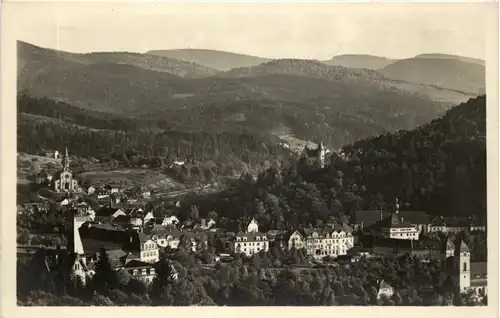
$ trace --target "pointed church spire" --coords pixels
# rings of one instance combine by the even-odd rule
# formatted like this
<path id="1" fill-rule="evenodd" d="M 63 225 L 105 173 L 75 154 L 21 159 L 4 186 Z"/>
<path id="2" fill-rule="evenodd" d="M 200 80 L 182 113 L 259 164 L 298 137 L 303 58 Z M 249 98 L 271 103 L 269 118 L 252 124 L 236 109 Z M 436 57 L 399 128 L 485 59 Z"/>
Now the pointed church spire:
<path id="1" fill-rule="evenodd" d="M 69 156 L 67 147 L 65 147 L 65 152 L 63 160 L 63 169 L 66 170 L 64 171 L 69 170 Z"/>

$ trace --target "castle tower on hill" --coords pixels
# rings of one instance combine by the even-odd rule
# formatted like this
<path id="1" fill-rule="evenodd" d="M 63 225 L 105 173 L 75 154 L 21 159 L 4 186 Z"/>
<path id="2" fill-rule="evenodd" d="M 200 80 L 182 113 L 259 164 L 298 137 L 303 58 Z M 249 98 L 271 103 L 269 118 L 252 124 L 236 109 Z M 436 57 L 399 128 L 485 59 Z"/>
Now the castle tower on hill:
<path id="1" fill-rule="evenodd" d="M 325 148 L 323 143 L 321 141 L 316 149 L 312 148 L 313 149 L 310 148 L 306 145 L 302 153 L 301 157 L 305 158 L 307 161 L 308 165 L 314 165 L 319 168 L 324 168 L 325 166 L 326 148 Z"/>

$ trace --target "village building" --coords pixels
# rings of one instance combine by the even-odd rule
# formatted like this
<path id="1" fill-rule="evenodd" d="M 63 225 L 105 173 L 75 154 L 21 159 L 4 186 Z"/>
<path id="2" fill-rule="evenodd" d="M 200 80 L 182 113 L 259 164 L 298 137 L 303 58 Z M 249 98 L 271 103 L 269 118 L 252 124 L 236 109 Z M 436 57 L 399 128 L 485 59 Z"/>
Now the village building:
<path id="1" fill-rule="evenodd" d="M 360 230 L 364 228 L 368 228 L 378 222 L 391 216 L 394 213 L 390 211 L 378 210 L 362 210 L 358 211 L 354 211 L 351 222 L 355 230 Z M 412 211 L 398 210 L 398 214 L 401 219 L 405 220 L 417 228 L 420 233 L 432 232 L 432 223 L 427 213 L 423 211 Z"/>
<path id="2" fill-rule="evenodd" d="M 242 253 L 248 256 L 255 254 L 261 251 L 265 252 L 269 250 L 269 242 L 265 233 L 260 233 L 259 231 L 258 224 L 255 219 L 252 219 L 248 226 L 246 232 L 239 232 L 235 237 L 233 243 L 233 251 L 236 253 Z"/>
<path id="3" fill-rule="evenodd" d="M 178 218 L 174 215 L 170 216 L 167 216 L 163 218 L 161 225 L 163 226 L 178 225 L 180 222 Z"/>
<path id="4" fill-rule="evenodd" d="M 142 189 L 141 196 L 142 194 L 142 198 L 146 199 L 150 199 L 151 197 L 151 191 L 147 189 Z"/>
<path id="5" fill-rule="evenodd" d="M 77 210 L 78 212 L 79 213 L 83 215 L 87 215 L 91 221 L 94 221 L 96 217 L 96 213 L 88 203 L 84 202 L 80 202 L 80 203 L 73 204 L 73 208 Z"/>
<path id="6" fill-rule="evenodd" d="M 472 232 L 477 231 L 486 231 L 486 220 L 482 217 L 448 217 L 436 216 L 432 221 L 429 227 L 429 232 L 454 233 L 458 233 L 467 230 Z"/>
<path id="7" fill-rule="evenodd" d="M 395 211 L 389 216 L 383 219 L 368 227 L 366 231 L 370 231 L 373 235 L 378 236 L 385 238 L 408 240 L 419 240 L 419 235 L 421 230 L 415 225 L 404 219 L 404 217 L 399 214 L 399 203 L 397 198 L 396 203 Z"/>
<path id="8" fill-rule="evenodd" d="M 112 219 L 115 219 L 119 217 L 120 216 L 126 216 L 127 214 L 121 209 L 117 209 L 111 216 Z"/>
<path id="9" fill-rule="evenodd" d="M 325 167 L 325 163 L 326 149 L 321 141 L 316 149 L 312 149 L 307 146 L 309 145 L 306 145 L 301 155 L 301 157 L 305 159 L 308 165 L 313 166 L 315 166 L 319 168 L 323 168 Z"/>
<path id="10" fill-rule="evenodd" d="M 55 191 L 60 193 L 63 192 L 70 193 L 79 191 L 78 182 L 73 176 L 72 172 L 71 172 L 69 167 L 70 161 L 67 148 L 62 160 L 63 170 L 59 173 L 57 175 L 59 178 L 54 181 L 54 187 Z"/>
<path id="11" fill-rule="evenodd" d="M 44 169 L 42 169 L 35 177 L 35 183 L 38 184 L 42 185 L 46 184 L 50 184 L 50 183 L 52 179 L 52 175 L 49 173 Z"/>
<path id="12" fill-rule="evenodd" d="M 186 240 L 186 247 L 189 248 L 192 252 L 196 252 L 207 248 L 208 241 L 208 237 L 206 233 L 202 231 L 193 231 L 181 230 L 172 227 L 168 228 L 161 226 L 155 225 L 152 230 L 151 235 L 152 239 L 161 247 L 168 247 L 174 249 L 179 248 L 182 239 Z"/>
<path id="13" fill-rule="evenodd" d="M 215 226 L 216 222 L 212 219 L 208 219 L 202 218 L 201 220 L 200 218 L 200 223 L 195 225 L 195 229 L 207 230 L 210 229 Z"/>
<path id="14" fill-rule="evenodd" d="M 382 297 L 386 297 L 390 299 L 393 296 L 394 292 L 394 288 L 386 282 L 384 280 L 380 280 L 382 281 L 379 281 L 378 286 L 377 299 L 381 299 Z"/>
<path id="15" fill-rule="evenodd" d="M 153 282 L 154 279 L 157 275 L 155 269 L 152 264 L 136 260 L 132 260 L 127 262 L 124 266 L 124 270 L 128 272 L 128 273 L 132 278 L 142 282 L 148 285 Z"/>
<path id="16" fill-rule="evenodd" d="M 29 264 L 30 272 L 35 280 L 44 277 L 49 281 L 53 281 L 59 283 L 68 282 L 72 281 L 76 285 L 78 279 L 84 286 L 88 279 L 86 261 L 84 257 L 75 253 L 60 249 L 39 249 L 33 256 Z"/>
<path id="17" fill-rule="evenodd" d="M 59 159 L 59 155 L 60 155 L 59 151 L 55 150 L 56 151 L 48 150 L 50 151 L 46 151 L 45 154 L 46 157 L 55 159 Z"/>
<path id="18" fill-rule="evenodd" d="M 155 221 L 155 218 L 153 214 L 153 211 L 148 211 L 150 212 L 147 212 L 143 219 L 143 223 L 146 224 L 151 221 Z"/>
<path id="19" fill-rule="evenodd" d="M 325 256 L 336 257 L 343 255 L 347 255 L 347 251 L 354 246 L 354 242 L 353 229 L 346 225 L 335 224 L 333 227 L 313 228 L 308 228 L 301 230 L 296 230 L 292 232 L 288 238 L 288 249 L 296 248 L 297 249 L 305 248 L 308 255 L 310 255 L 316 259 L 323 259 Z"/>
<path id="20" fill-rule="evenodd" d="M 472 292 L 476 299 L 480 300 L 488 294 L 487 285 L 487 262 L 471 262 L 471 256 L 470 249 L 466 243 L 463 240 L 459 239 L 455 242 L 448 238 L 442 252 L 442 279 L 451 278 L 454 282 L 458 292 L 463 293 Z"/>
<path id="21" fill-rule="evenodd" d="M 247 233 L 251 233 L 258 232 L 259 227 L 257 221 L 253 218 L 250 222 L 247 227 Z"/>
<path id="22" fill-rule="evenodd" d="M 94 194 L 96 190 L 96 188 L 95 187 L 91 185 L 91 187 L 90 185 L 87 189 L 87 194 L 90 195 Z"/>

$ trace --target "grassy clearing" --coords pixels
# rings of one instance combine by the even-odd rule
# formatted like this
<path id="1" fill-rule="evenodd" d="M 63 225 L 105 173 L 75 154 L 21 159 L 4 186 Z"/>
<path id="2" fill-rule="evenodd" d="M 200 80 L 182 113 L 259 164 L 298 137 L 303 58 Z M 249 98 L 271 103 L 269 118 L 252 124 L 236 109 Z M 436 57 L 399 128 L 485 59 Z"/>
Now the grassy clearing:
<path id="1" fill-rule="evenodd" d="M 90 183 L 114 183 L 122 185 L 123 187 L 144 186 L 152 188 L 173 188 L 179 185 L 166 175 L 160 172 L 146 169 L 122 169 L 105 171 L 103 170 L 86 171 L 78 175 L 79 178 Z"/>

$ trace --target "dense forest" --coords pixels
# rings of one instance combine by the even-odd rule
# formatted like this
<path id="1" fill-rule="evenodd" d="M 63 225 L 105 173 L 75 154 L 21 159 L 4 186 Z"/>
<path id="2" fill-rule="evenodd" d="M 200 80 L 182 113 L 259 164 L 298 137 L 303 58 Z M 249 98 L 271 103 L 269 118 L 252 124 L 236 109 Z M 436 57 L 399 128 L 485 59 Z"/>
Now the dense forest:
<path id="1" fill-rule="evenodd" d="M 431 214 L 449 216 L 471 216 L 486 217 L 486 174 L 485 95 L 455 107 L 443 117 L 412 131 L 404 131 L 359 142 L 343 149 L 346 159 L 334 154 L 331 165 L 323 169 L 307 166 L 303 160 L 285 163 L 280 167 L 271 167 L 254 178 L 249 175 L 243 175 L 224 192 L 199 196 L 187 196 L 181 216 L 188 215 L 191 206 L 196 206 L 201 216 L 205 216 L 211 211 L 216 211 L 222 217 L 234 222 L 234 230 L 240 229 L 251 217 L 255 217 L 264 230 L 274 228 L 318 226 L 327 222 L 347 222 L 355 210 L 366 209 L 392 208 L 396 197 L 400 199 L 401 209 L 424 210 Z"/>
<path id="2" fill-rule="evenodd" d="M 303 306 L 333 306 L 337 305 L 364 306 L 370 305 L 405 306 L 431 306 L 474 305 L 469 295 L 456 295 L 453 281 L 441 277 L 440 267 L 437 261 L 426 263 L 408 255 L 371 258 L 348 264 L 339 262 L 337 267 L 311 268 L 293 268 L 284 264 L 301 264 L 306 256 L 302 251 L 293 250 L 285 252 L 273 247 L 268 253 L 261 252 L 250 258 L 238 256 L 229 264 L 220 263 L 211 268 L 199 266 L 207 253 L 188 254 L 182 248 L 162 258 L 156 266 L 157 276 L 149 287 L 122 271 L 116 272 L 112 270 L 107 252 L 103 250 L 95 267 L 96 273 L 85 287 L 66 279 L 50 279 L 38 274 L 26 263 L 18 261 L 18 306 L 60 305 L 79 306 L 85 305 L 178 306 L 196 305 L 201 306 L 284 306 L 288 305 Z M 382 279 L 396 290 L 392 297 L 377 297 L 379 284 Z M 179 275 L 175 280 L 170 265 L 173 265 Z"/>
<path id="3" fill-rule="evenodd" d="M 18 151 L 37 153 L 46 149 L 58 149 L 65 145 L 77 156 L 97 158 L 103 160 L 115 159 L 130 165 L 129 157 L 139 154 L 153 162 L 159 162 L 159 158 L 167 162 L 178 159 L 216 160 L 223 162 L 241 161 L 248 164 L 259 164 L 269 157 L 290 156 L 290 151 L 278 146 L 276 140 L 260 132 L 243 130 L 223 131 L 215 127 L 206 131 L 184 131 L 162 128 L 162 121 L 157 121 L 125 117 L 108 113 L 91 111 L 74 107 L 62 102 L 58 102 L 45 98 L 34 98 L 21 93 L 18 97 Z"/>
<path id="4" fill-rule="evenodd" d="M 190 63 L 147 55 L 124 53 L 96 53 L 84 55 L 45 49 L 20 42 L 18 46 L 18 88 L 20 93 L 35 97 L 47 97 L 64 103 L 40 105 L 41 101 L 23 99 L 22 113 L 43 116 L 36 121 L 65 123 L 96 129 L 115 129 L 133 134 L 139 127 L 155 134 L 163 132 L 195 133 L 206 132 L 212 134 L 229 133 L 235 135 L 245 134 L 256 135 L 258 140 L 264 139 L 267 145 L 273 134 L 288 133 L 302 140 L 322 141 L 330 148 L 335 149 L 358 140 L 401 129 L 412 129 L 441 115 L 450 107 L 470 96 L 438 88 L 405 82 L 388 80 L 373 71 L 345 68 L 308 60 L 279 60 L 263 64 L 248 72 L 244 70 L 224 72 L 215 76 Z M 96 112 L 92 120 L 85 120 L 90 112 Z M 35 121 L 33 117 L 23 116 L 22 121 Z"/>

